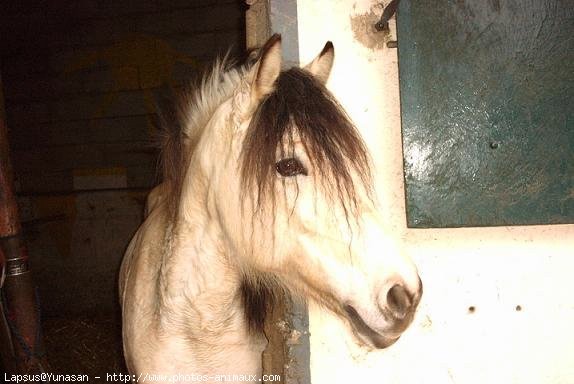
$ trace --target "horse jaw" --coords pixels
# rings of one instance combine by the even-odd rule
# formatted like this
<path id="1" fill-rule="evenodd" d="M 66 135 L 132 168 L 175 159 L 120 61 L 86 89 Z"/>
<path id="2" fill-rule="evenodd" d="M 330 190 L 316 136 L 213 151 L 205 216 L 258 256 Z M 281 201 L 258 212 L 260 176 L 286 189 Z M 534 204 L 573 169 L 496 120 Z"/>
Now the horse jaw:
<path id="1" fill-rule="evenodd" d="M 323 232 L 318 232 L 315 225 L 311 224 L 314 218 L 308 217 L 308 224 L 298 223 L 303 226 L 298 237 L 299 252 L 306 255 L 297 258 L 297 260 L 315 260 L 311 263 L 301 263 L 291 268 L 296 277 L 291 279 L 305 282 L 305 287 L 297 287 L 298 291 L 306 292 L 309 297 L 338 315 L 347 323 L 359 344 L 375 348 L 385 348 L 395 343 L 412 322 L 422 294 L 422 286 L 417 269 L 396 243 L 385 234 L 375 211 L 365 213 L 361 219 L 361 223 L 351 230 L 344 222 L 338 229 L 330 228 L 323 223 Z M 326 217 L 322 209 L 305 207 L 302 211 L 313 212 L 314 217 Z M 318 278 L 329 275 L 328 279 Z"/>

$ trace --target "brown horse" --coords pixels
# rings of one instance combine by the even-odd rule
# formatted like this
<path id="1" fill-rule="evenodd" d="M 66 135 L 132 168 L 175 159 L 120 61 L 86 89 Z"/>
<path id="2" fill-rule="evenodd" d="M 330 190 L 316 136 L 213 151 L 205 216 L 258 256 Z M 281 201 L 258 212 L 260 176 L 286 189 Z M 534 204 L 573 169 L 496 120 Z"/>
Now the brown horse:
<path id="1" fill-rule="evenodd" d="M 330 41 L 308 66 L 281 71 L 281 38 L 276 34 L 262 48 L 254 64 L 232 69 L 220 61 L 196 93 L 182 105 L 182 129 L 171 134 L 164 149 L 164 182 L 149 195 L 146 219 L 130 243 L 123 262 L 120 279 L 124 346 L 127 365 L 132 375 L 151 375 L 157 381 L 169 381 L 173 375 L 216 382 L 217 376 L 233 374 L 257 377 L 261 374 L 261 354 L 267 342 L 262 330 L 263 319 L 274 291 L 281 290 L 316 301 L 342 318 L 357 337 L 357 342 L 372 348 L 384 348 L 395 342 L 411 322 L 421 295 L 421 284 L 416 268 L 384 232 L 380 214 L 372 197 L 370 162 L 365 146 L 353 124 L 325 86 L 334 58 L 334 49 Z"/>

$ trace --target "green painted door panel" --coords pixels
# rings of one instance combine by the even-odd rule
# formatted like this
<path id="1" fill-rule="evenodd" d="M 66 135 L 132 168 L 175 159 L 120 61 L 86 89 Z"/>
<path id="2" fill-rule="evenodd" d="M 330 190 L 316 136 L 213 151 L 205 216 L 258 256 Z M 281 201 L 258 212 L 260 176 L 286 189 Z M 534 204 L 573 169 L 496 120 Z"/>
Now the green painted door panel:
<path id="1" fill-rule="evenodd" d="M 403 143 L 408 225 L 412 227 L 447 227 L 574 223 L 574 3 L 570 0 L 401 0 L 398 12 L 399 62 Z"/>

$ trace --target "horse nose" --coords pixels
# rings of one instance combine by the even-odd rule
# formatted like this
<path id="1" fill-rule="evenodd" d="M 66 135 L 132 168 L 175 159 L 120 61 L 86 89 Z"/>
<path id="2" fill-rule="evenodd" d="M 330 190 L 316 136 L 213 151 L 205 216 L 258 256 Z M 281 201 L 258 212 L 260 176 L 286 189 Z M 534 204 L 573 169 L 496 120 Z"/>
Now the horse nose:
<path id="1" fill-rule="evenodd" d="M 410 296 L 402 285 L 396 284 L 388 291 L 386 297 L 386 301 L 387 307 L 397 319 L 401 319 L 405 317 L 410 311 L 412 306 L 412 300 Z"/>
<path id="2" fill-rule="evenodd" d="M 422 290 L 422 286 L 419 279 L 419 284 L 416 291 L 410 291 L 401 284 L 395 284 L 388 290 L 386 294 L 381 295 L 379 304 L 383 312 L 390 313 L 397 320 L 401 320 L 412 314 L 416 308 L 420 299 Z"/>

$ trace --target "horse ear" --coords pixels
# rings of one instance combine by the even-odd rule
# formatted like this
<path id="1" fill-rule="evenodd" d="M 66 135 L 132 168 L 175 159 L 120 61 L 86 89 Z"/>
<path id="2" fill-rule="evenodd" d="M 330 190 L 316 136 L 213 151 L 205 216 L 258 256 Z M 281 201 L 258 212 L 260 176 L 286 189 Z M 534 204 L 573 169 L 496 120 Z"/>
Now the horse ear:
<path id="1" fill-rule="evenodd" d="M 274 90 L 274 84 L 280 73 L 282 60 L 281 57 L 281 36 L 278 34 L 274 34 L 265 44 L 261 49 L 259 59 L 255 66 L 255 75 L 251 89 L 251 96 L 252 100 L 257 102 Z"/>
<path id="2" fill-rule="evenodd" d="M 327 81 L 332 68 L 334 59 L 334 47 L 332 42 L 328 41 L 319 55 L 310 63 L 303 68 L 308 71 L 324 85 Z"/>

